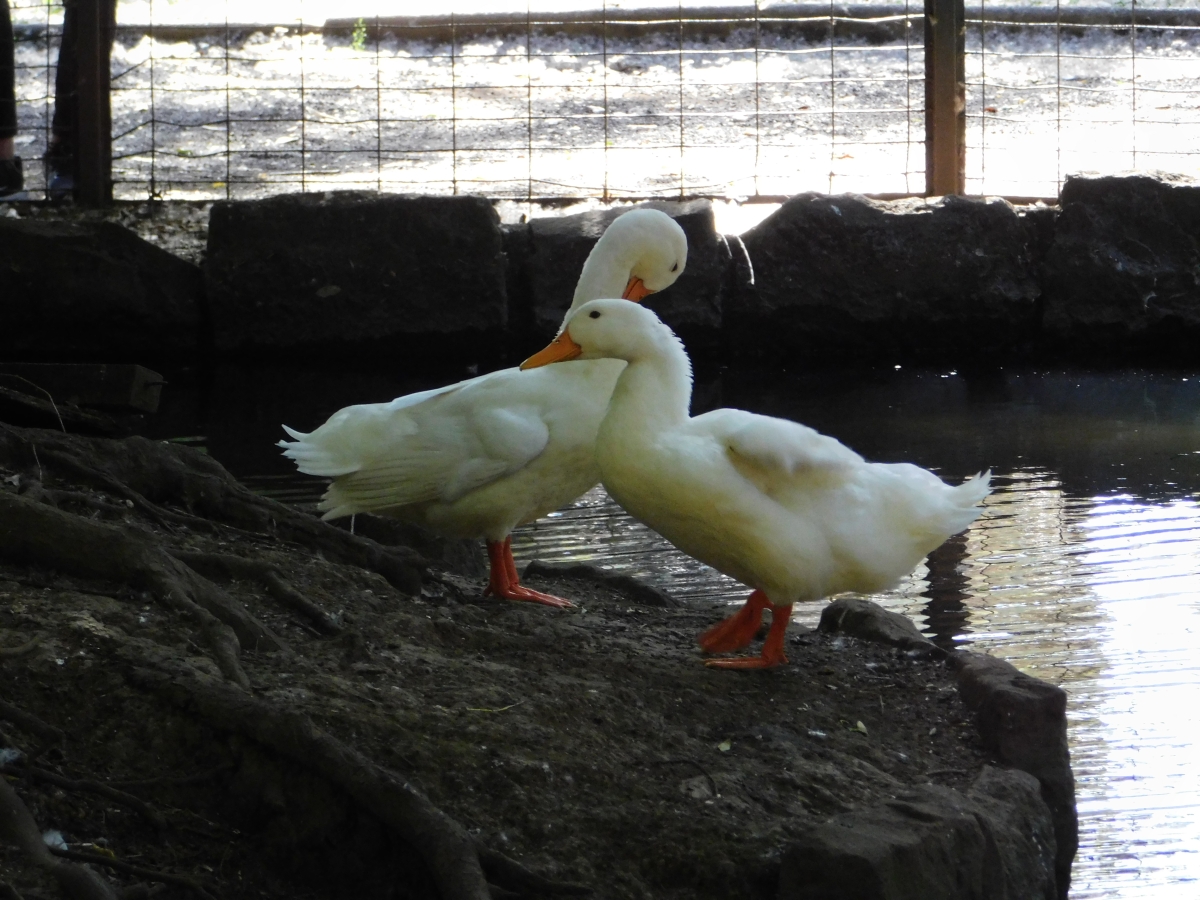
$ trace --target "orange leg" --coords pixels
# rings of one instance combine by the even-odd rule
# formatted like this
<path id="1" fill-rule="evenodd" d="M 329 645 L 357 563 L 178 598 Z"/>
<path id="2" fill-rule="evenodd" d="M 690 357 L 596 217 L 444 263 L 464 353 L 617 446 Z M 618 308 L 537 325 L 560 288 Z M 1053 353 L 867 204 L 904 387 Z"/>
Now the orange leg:
<path id="1" fill-rule="evenodd" d="M 503 541 L 486 541 L 490 564 L 489 584 L 484 593 L 510 600 L 534 602 L 559 608 L 570 608 L 575 606 L 571 601 L 524 587 L 519 582 L 519 577 L 511 551 L 511 535 Z"/>
<path id="2" fill-rule="evenodd" d="M 511 584 L 519 584 L 520 579 L 514 558 L 511 551 L 511 534 L 504 539 L 503 545 L 506 573 Z"/>
<path id="3" fill-rule="evenodd" d="M 792 610 L 792 604 L 777 606 L 772 605 L 772 622 L 760 656 L 750 657 L 716 659 L 706 660 L 706 666 L 733 669 L 747 669 L 770 668 L 786 663 L 787 659 L 784 650 L 785 635 Z"/>
<path id="4" fill-rule="evenodd" d="M 708 629 L 697 639 L 704 651 L 712 653 L 729 652 L 746 647 L 755 636 L 761 622 L 762 612 L 771 605 L 764 592 L 755 589 L 751 594 L 743 606 L 738 612 Z"/>

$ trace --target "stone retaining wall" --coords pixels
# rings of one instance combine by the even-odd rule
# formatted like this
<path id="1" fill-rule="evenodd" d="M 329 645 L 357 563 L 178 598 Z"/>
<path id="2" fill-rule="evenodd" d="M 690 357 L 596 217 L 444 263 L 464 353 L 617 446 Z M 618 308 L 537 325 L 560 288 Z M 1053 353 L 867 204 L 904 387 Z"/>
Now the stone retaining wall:
<path id="1" fill-rule="evenodd" d="M 1196 365 L 1200 360 L 1200 184 L 1172 176 L 1069 177 L 1058 208 L 1016 209 L 1002 200 L 951 198 L 878 202 L 855 196 L 798 195 L 742 237 L 717 235 L 708 201 L 654 203 L 681 221 L 690 241 L 688 268 L 677 284 L 648 301 L 701 358 L 813 366 L 835 363 L 985 365 L 1011 361 Z M 556 329 L 588 250 L 617 211 L 601 211 L 501 227 L 492 205 L 482 198 L 384 196 L 344 192 L 215 204 L 203 273 L 113 225 L 90 228 L 0 219 L 0 277 L 10 327 L 0 330 L 0 358 L 40 361 L 181 362 L 205 356 L 345 359 L 398 371 L 425 366 L 432 357 L 453 367 L 518 361 Z"/>

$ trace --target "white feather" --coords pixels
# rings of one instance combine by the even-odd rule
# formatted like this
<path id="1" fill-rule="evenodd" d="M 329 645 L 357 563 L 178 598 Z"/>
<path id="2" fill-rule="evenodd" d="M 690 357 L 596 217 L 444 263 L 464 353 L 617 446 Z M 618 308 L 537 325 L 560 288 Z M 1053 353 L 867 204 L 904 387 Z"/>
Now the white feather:
<path id="1" fill-rule="evenodd" d="M 593 454 L 594 437 L 622 363 L 598 361 L 527 372 L 507 369 L 441 388 L 400 397 L 390 402 L 345 407 L 308 435 L 283 426 L 292 440 L 278 443 L 302 472 L 334 479 L 319 506 L 327 519 L 368 511 L 413 519 L 446 535 L 501 540 L 515 527 L 569 503 L 600 480 Z M 681 228 L 663 212 L 636 209 L 618 218 L 592 250 L 577 288 L 573 308 L 599 296 L 620 296 L 631 276 L 637 277 L 656 291 L 672 284 L 685 267 L 687 247 Z"/>
<path id="2" fill-rule="evenodd" d="M 567 333 L 583 350 L 581 358 L 626 360 L 598 435 L 596 453 L 605 487 L 630 513 L 689 554 L 752 587 L 763 590 L 775 606 L 818 599 L 844 591 L 872 592 L 892 586 L 948 537 L 965 529 L 981 512 L 979 505 L 989 491 L 990 471 L 953 488 L 931 472 L 914 465 L 870 463 L 834 439 L 796 423 L 727 408 L 689 418 L 690 364 L 676 337 L 647 309 L 600 299 L 581 308 L 567 324 Z"/>

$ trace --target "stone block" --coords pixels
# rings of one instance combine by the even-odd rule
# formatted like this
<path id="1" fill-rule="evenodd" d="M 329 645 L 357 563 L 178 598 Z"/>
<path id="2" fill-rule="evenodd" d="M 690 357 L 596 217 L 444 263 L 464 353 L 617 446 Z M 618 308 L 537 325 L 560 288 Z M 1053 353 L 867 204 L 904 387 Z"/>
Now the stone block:
<path id="1" fill-rule="evenodd" d="M 985 768 L 968 793 L 929 784 L 908 789 L 882 804 L 844 813 L 811 828 L 783 850 L 777 900 L 1055 900 L 1054 837 L 1049 811 L 1040 797 L 1036 780 L 1023 772 Z"/>
<path id="2" fill-rule="evenodd" d="M 134 363 L 156 365 L 193 361 L 207 347 L 203 284 L 199 269 L 146 241 L 119 224 L 0 218 L 0 318 L 0 357 L 8 361 Z"/>
<path id="3" fill-rule="evenodd" d="M 1069 888 L 1071 867 L 1078 845 L 1078 825 L 1074 783 L 1067 740 L 1066 695 L 1062 689 L 1022 673 L 1005 660 L 959 650 L 949 660 L 956 670 L 960 694 L 966 706 L 974 712 L 983 744 L 1003 762 L 1030 774 L 1038 780 L 1043 797 L 1053 816 L 1057 853 L 1055 865 L 1059 897 L 1065 899 Z"/>
<path id="4" fill-rule="evenodd" d="M 915 651 L 925 655 L 942 657 L 946 654 L 922 634 L 913 622 L 905 615 L 886 610 L 877 604 L 861 598 L 845 597 L 833 601 L 822 610 L 818 629 L 827 633 L 844 633 L 862 639 Z"/>
<path id="5" fill-rule="evenodd" d="M 1200 184 L 1180 176 L 1140 175 L 1104 177 L 1068 177 L 1061 194 L 1061 210 L 1042 270 L 1045 299 L 1044 329 L 1048 349 L 1053 355 L 1109 362 L 1134 359 L 1150 361 L 1194 363 L 1200 359 Z"/>
<path id="6" fill-rule="evenodd" d="M 284 195 L 262 200 L 218 202 L 213 206 L 204 268 L 217 351 L 224 353 L 268 353 L 310 348 L 336 353 L 387 355 L 401 364 L 434 348 L 448 348 L 463 361 L 507 326 L 506 266 L 498 217 L 490 202 L 477 196 L 432 197 L 333 192 Z"/>
<path id="7" fill-rule="evenodd" d="M 778 211 L 741 236 L 754 283 L 739 279 L 737 294 L 724 303 L 730 350 L 735 357 L 774 363 L 866 360 L 890 363 L 906 361 L 974 363 L 988 358 L 1009 359 L 1029 346 L 1037 334 L 1039 287 L 1030 243 L 1036 232 L 1003 200 L 980 201 L 954 197 L 878 202 L 853 195 L 827 196 L 810 193 L 790 198 Z"/>

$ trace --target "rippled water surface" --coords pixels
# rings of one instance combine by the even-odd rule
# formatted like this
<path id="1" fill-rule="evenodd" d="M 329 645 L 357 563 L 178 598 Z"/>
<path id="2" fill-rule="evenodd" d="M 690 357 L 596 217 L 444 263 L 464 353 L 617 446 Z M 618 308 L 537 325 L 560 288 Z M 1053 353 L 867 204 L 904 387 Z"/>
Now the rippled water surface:
<path id="1" fill-rule="evenodd" d="M 1200 578 L 1200 377 L 1195 373 L 1127 373 L 1012 372 L 965 378 L 954 373 L 887 371 L 867 375 L 725 376 L 702 383 L 696 407 L 733 406 L 799 420 L 835 436 L 872 460 L 917 462 L 955 482 L 981 469 L 993 468 L 995 489 L 976 525 L 938 550 L 897 589 L 872 599 L 908 614 L 943 646 L 964 645 L 1008 659 L 1024 671 L 1062 686 L 1069 694 L 1070 739 L 1082 834 L 1071 897 L 1190 900 L 1200 897 Z M 568 509 L 519 531 L 513 546 L 520 559 L 583 560 L 644 577 L 682 597 L 740 600 L 747 592 L 734 582 L 687 558 L 626 516 L 598 488 Z M 814 626 L 823 603 L 797 605 L 796 621 Z M 310 428 L 333 408 L 290 423 Z M 295 491 L 295 479 L 258 482 Z"/>

